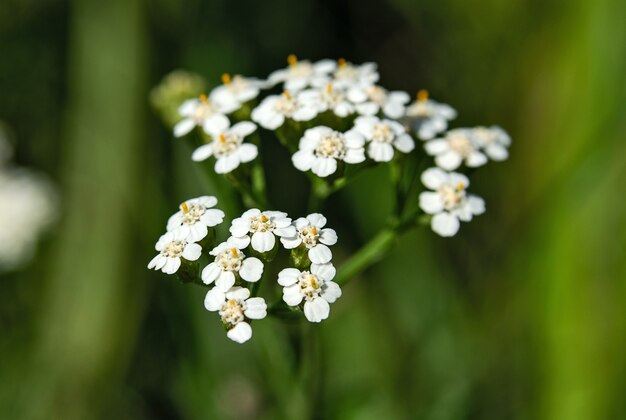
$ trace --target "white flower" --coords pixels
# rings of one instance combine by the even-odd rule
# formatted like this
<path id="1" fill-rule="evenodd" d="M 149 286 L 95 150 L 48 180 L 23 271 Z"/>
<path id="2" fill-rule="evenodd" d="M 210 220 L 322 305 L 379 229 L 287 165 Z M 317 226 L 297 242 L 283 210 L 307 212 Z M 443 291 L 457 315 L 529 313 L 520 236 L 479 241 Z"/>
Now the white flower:
<path id="1" fill-rule="evenodd" d="M 390 118 L 399 119 L 405 115 L 406 108 L 406 104 L 410 102 L 410 97 L 408 93 L 401 91 L 394 91 L 390 92 L 378 85 L 372 85 L 364 87 L 352 87 L 347 93 L 348 99 L 355 104 L 356 111 L 362 115 L 370 116 L 375 115 L 382 110 L 383 114 Z"/>
<path id="2" fill-rule="evenodd" d="M 293 268 L 287 268 L 282 270 L 278 275 L 278 282 L 283 288 L 283 301 L 290 306 L 299 306 L 304 299 L 303 307 L 305 316 L 310 322 L 319 322 L 328 318 L 330 310 L 329 303 L 333 303 L 340 297 L 342 293 L 339 285 L 331 280 L 334 278 L 336 271 L 332 264 L 312 264 L 310 271 L 303 271 Z"/>
<path id="3" fill-rule="evenodd" d="M 360 65 L 355 65 L 346 61 L 345 59 L 339 59 L 337 62 L 337 67 L 333 74 L 333 83 L 337 89 L 349 89 L 355 87 L 359 87 L 363 88 L 374 84 L 378 81 L 379 77 L 376 64 L 372 62 L 365 63 Z"/>
<path id="4" fill-rule="evenodd" d="M 274 130 L 282 125 L 287 117 L 297 121 L 308 121 L 314 118 L 318 113 L 316 108 L 311 104 L 305 104 L 300 101 L 297 96 L 292 94 L 285 90 L 282 95 L 271 95 L 267 97 L 251 112 L 251 119 L 267 129 Z"/>
<path id="5" fill-rule="evenodd" d="M 254 297 L 250 298 L 250 292 L 247 288 L 234 287 L 225 292 L 217 288 L 214 288 L 208 292 L 205 298 L 205 308 L 209 311 L 213 312 L 218 311 L 222 321 L 228 330 L 227 335 L 228 338 L 238 343 L 243 343 L 249 340 L 252 336 L 252 331 L 249 320 L 256 320 L 265 318 L 267 312 L 267 306 L 264 299 L 260 297 Z"/>
<path id="6" fill-rule="evenodd" d="M 321 88 L 309 89 L 300 92 L 298 99 L 305 105 L 316 109 L 318 113 L 329 111 L 333 111 L 336 116 L 345 117 L 350 114 L 354 113 L 355 109 L 354 105 L 348 101 L 346 94 L 342 90 L 334 88 L 332 83 L 328 83 L 325 87 Z"/>
<path id="7" fill-rule="evenodd" d="M 487 161 L 487 157 L 479 151 L 479 146 L 473 135 L 473 130 L 469 129 L 460 128 L 448 131 L 444 138 L 439 138 L 428 141 L 425 145 L 425 149 L 427 153 L 435 157 L 435 161 L 438 166 L 448 171 L 457 169 L 463 162 L 469 167 L 478 167 L 484 165 Z"/>
<path id="8" fill-rule="evenodd" d="M 226 125 L 215 124 L 208 131 L 212 138 L 212 142 L 202 145 L 195 150 L 192 155 L 192 160 L 197 161 L 202 161 L 212 156 L 216 157 L 215 172 L 219 174 L 229 173 L 234 170 L 242 163 L 246 163 L 255 159 L 259 153 L 256 145 L 249 143 L 243 143 L 244 138 L 256 130 L 256 126 L 253 122 L 245 121 L 239 122 L 229 128 L 228 120 Z"/>
<path id="9" fill-rule="evenodd" d="M 331 175 L 337 170 L 337 160 L 352 164 L 360 163 L 365 160 L 364 149 L 364 140 L 363 136 L 353 129 L 345 133 L 341 133 L 324 126 L 318 126 L 305 131 L 304 136 L 300 139 L 299 146 L 299 151 L 292 156 L 292 160 L 296 168 L 302 171 L 306 171 L 310 170 L 319 177 L 325 177 Z"/>
<path id="10" fill-rule="evenodd" d="M 242 279 L 248 282 L 256 282 L 261 279 L 264 267 L 262 262 L 258 258 L 252 257 L 246 257 L 244 253 L 233 243 L 228 241 L 220 244 L 213 249 L 210 254 L 215 257 L 214 261 L 205 267 L 201 274 L 203 282 L 208 285 L 215 282 L 216 287 L 223 291 L 230 289 L 235 283 L 237 274 Z"/>
<path id="11" fill-rule="evenodd" d="M 456 111 L 449 105 L 433 101 L 428 98 L 428 92 L 424 90 L 420 90 L 417 95 L 417 100 L 406 108 L 406 115 L 412 123 L 419 138 L 423 140 L 431 139 L 441 132 L 447 130 L 448 121 L 456 118 Z"/>
<path id="12" fill-rule="evenodd" d="M 269 85 L 275 85 L 279 83 L 284 83 L 284 89 L 292 92 L 296 92 L 310 86 L 324 86 L 330 79 L 329 75 L 336 67 L 335 61 L 329 60 L 321 60 L 313 64 L 308 61 L 298 61 L 297 57 L 293 54 L 288 56 L 289 67 L 275 71 L 269 75 L 268 79 Z"/>
<path id="13" fill-rule="evenodd" d="M 35 252 L 37 241 L 44 231 L 50 227 L 57 218 L 58 214 L 58 198 L 55 191 L 47 178 L 22 168 L 8 170 L 4 168 L 0 173 L 0 272 L 12 270 L 17 268 L 28 261 Z"/>
<path id="14" fill-rule="evenodd" d="M 295 236 L 291 237 L 282 237 L 281 242 L 286 249 L 292 249 L 302 245 L 308 249 L 308 256 L 311 262 L 315 264 L 324 264 L 330 262 L 332 258 L 332 253 L 328 246 L 334 245 L 337 241 L 337 233 L 332 229 L 324 227 L 327 221 L 325 217 L 318 213 L 313 213 L 304 218 L 297 219 L 294 224 L 297 231 Z"/>
<path id="15" fill-rule="evenodd" d="M 415 145 L 414 141 L 401 124 L 396 121 L 385 119 L 382 120 L 376 117 L 370 116 L 360 116 L 355 121 L 355 129 L 360 133 L 369 141 L 368 148 L 368 154 L 374 161 L 381 162 L 387 162 L 392 160 L 394 155 L 394 147 L 401 152 L 408 153 L 414 149 Z"/>
<path id="16" fill-rule="evenodd" d="M 212 101 L 205 95 L 201 95 L 200 98 L 189 99 L 183 102 L 178 111 L 180 115 L 184 118 L 174 126 L 174 133 L 175 137 L 181 137 L 189 133 L 195 126 L 201 126 L 207 133 L 215 127 L 222 127 L 229 124 L 228 118 L 224 115 L 238 109 L 237 103 L 225 104 L 219 104 Z"/>
<path id="17" fill-rule="evenodd" d="M 490 127 L 477 127 L 472 130 L 473 135 L 480 147 L 482 148 L 489 158 L 495 161 L 502 161 L 508 159 L 508 147 L 510 146 L 511 142 L 510 136 L 501 128 L 497 126 Z"/>
<path id="18" fill-rule="evenodd" d="M 221 76 L 223 84 L 213 89 L 208 97 L 215 103 L 227 107 L 237 103 L 237 109 L 243 104 L 257 97 L 261 88 L 265 86 L 265 82 L 258 79 L 248 78 L 238 75 L 231 76 L 225 73 Z"/>
<path id="19" fill-rule="evenodd" d="M 180 210 L 169 218 L 167 225 L 167 231 L 179 230 L 180 237 L 189 242 L 197 242 L 203 239 L 207 235 L 209 227 L 213 227 L 218 225 L 222 222 L 225 215 L 222 210 L 213 208 L 218 202 L 216 198 L 212 196 L 201 196 L 183 202 L 180 206 Z"/>
<path id="20" fill-rule="evenodd" d="M 250 244 L 254 250 L 261 253 L 267 252 L 273 249 L 275 244 L 275 236 L 282 237 L 291 237 L 295 235 L 295 227 L 291 225 L 291 219 L 287 217 L 287 213 L 276 211 L 266 211 L 262 212 L 258 209 L 250 209 L 243 213 L 242 216 L 233 220 L 230 229 L 231 236 L 228 240 L 242 250 Z"/>
<path id="21" fill-rule="evenodd" d="M 181 265 L 181 258 L 190 261 L 195 261 L 200 257 L 202 248 L 199 244 L 192 243 L 183 238 L 183 233 L 180 229 L 163 234 L 156 244 L 155 249 L 160 253 L 152 259 L 148 265 L 149 269 L 161 270 L 165 274 L 173 274 L 177 272 Z"/>
<path id="22" fill-rule="evenodd" d="M 465 175 L 457 173 L 448 173 L 439 168 L 430 168 L 423 172 L 421 179 L 424 185 L 435 192 L 428 191 L 422 192 L 419 197 L 421 209 L 425 212 L 433 215 L 431 222 L 432 230 L 445 237 L 456 235 L 460 225 L 459 220 L 468 222 L 476 215 L 484 213 L 485 205 L 482 198 L 466 194 L 466 189 L 469 185 L 469 180 Z"/>

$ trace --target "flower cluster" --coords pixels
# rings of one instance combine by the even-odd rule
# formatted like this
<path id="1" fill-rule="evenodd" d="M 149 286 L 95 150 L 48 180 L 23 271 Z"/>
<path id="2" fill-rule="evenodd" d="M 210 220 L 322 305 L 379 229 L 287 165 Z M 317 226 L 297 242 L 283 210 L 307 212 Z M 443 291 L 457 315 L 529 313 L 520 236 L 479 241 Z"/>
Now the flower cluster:
<path id="1" fill-rule="evenodd" d="M 33 254 L 38 240 L 41 235 L 57 218 L 57 198 L 56 193 L 47 178 L 26 168 L 17 168 L 11 165 L 10 160 L 13 151 L 0 124 L 0 272 L 16 269 L 26 262 Z"/>
<path id="2" fill-rule="evenodd" d="M 341 296 L 341 289 L 332 280 L 336 271 L 332 263 L 332 253 L 329 247 L 338 242 L 335 230 L 326 227 L 326 218 L 318 212 L 292 221 L 285 212 L 250 209 L 232 221 L 229 231 L 231 235 L 227 240 L 212 247 L 206 256 L 211 261 L 201 270 L 198 280 L 211 288 L 205 298 L 206 310 L 218 313 L 230 339 L 243 344 L 252 337 L 251 320 L 263 319 L 267 313 L 267 305 L 264 298 L 256 296 L 259 283 L 266 271 L 265 266 L 273 261 L 280 246 L 288 251 L 293 267 L 285 268 L 277 274 L 277 282 L 283 289 L 283 302 L 294 310 L 302 310 L 309 322 L 319 322 L 329 317 L 329 304 Z M 148 264 L 148 268 L 171 274 L 182 272 L 186 275 L 197 276 L 198 270 L 194 263 L 202 257 L 204 248 L 211 247 L 212 229 L 223 222 L 224 213 L 215 207 L 218 200 L 210 195 L 188 200 L 180 205 L 180 210 L 169 218 L 166 232 L 158 241 L 155 247 L 158 253 Z"/>

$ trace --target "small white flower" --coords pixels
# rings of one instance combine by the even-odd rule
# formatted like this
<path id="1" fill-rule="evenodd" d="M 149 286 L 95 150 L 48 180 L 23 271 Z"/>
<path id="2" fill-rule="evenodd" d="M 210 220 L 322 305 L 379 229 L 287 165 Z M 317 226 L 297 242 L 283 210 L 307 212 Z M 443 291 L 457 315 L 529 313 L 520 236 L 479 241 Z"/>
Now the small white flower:
<path id="1" fill-rule="evenodd" d="M 247 121 L 242 121 L 230 127 L 216 124 L 208 131 L 212 138 L 212 142 L 202 145 L 195 150 L 192 155 L 192 160 L 197 161 L 202 161 L 212 156 L 216 157 L 215 172 L 221 174 L 228 173 L 234 170 L 242 163 L 246 163 L 255 159 L 259 153 L 256 145 L 249 143 L 243 143 L 244 138 L 255 131 L 257 127 L 254 123 Z"/>
<path id="2" fill-rule="evenodd" d="M 299 100 L 297 95 L 285 91 L 280 95 L 271 95 L 267 97 L 251 112 L 251 119 L 267 129 L 274 130 L 279 127 L 284 123 L 286 118 L 290 118 L 296 121 L 308 121 L 314 118 L 318 112 L 316 107 L 309 103 L 307 104 L 303 103 Z"/>
<path id="3" fill-rule="evenodd" d="M 286 249 L 292 249 L 302 245 L 308 249 L 308 256 L 311 262 L 315 264 L 324 264 L 330 262 L 332 258 L 332 253 L 328 246 L 334 245 L 337 241 L 337 233 L 332 229 L 324 227 L 327 221 L 325 217 L 318 213 L 313 213 L 304 218 L 297 219 L 294 224 L 297 231 L 295 236 L 291 237 L 282 237 L 281 242 Z"/>
<path id="4" fill-rule="evenodd" d="M 300 139 L 299 146 L 299 150 L 292 156 L 292 160 L 296 168 L 302 171 L 306 171 L 310 170 L 319 177 L 325 177 L 334 173 L 337 168 L 337 161 L 343 161 L 350 164 L 362 163 L 365 159 L 364 150 L 364 140 L 363 136 L 353 129 L 345 133 L 341 133 L 324 126 L 318 126 L 305 131 L 304 136 Z"/>
<path id="5" fill-rule="evenodd" d="M 337 89 L 349 89 L 355 87 L 363 88 L 374 84 L 378 81 L 379 77 L 376 64 L 372 62 L 365 63 L 360 65 L 356 65 L 348 62 L 344 59 L 339 59 L 337 62 L 337 67 L 333 74 L 333 83 Z"/>
<path id="6" fill-rule="evenodd" d="M 284 89 L 292 92 L 296 92 L 310 86 L 315 86 L 317 87 L 325 85 L 330 79 L 330 74 L 336 67 L 335 62 L 327 59 L 319 61 L 313 64 L 308 61 L 298 61 L 297 57 L 293 54 L 288 56 L 288 60 L 289 67 L 275 71 L 269 75 L 268 80 L 269 84 L 273 86 L 279 83 L 284 83 Z"/>
<path id="7" fill-rule="evenodd" d="M 226 291 L 234 286 L 237 274 L 242 279 L 248 282 L 258 282 L 262 277 L 264 265 L 258 258 L 252 257 L 246 257 L 244 253 L 233 243 L 228 241 L 220 244 L 213 249 L 210 254 L 215 257 L 214 261 L 205 267 L 201 274 L 203 282 L 208 285 L 214 282 L 217 288 L 223 291 Z"/>
<path id="8" fill-rule="evenodd" d="M 508 159 L 508 147 L 510 146 L 511 142 L 510 136 L 501 128 L 497 126 L 490 127 L 477 127 L 472 130 L 473 135 L 480 147 L 482 148 L 489 158 L 495 161 L 502 161 Z"/>
<path id="9" fill-rule="evenodd" d="M 355 129 L 364 136 L 368 143 L 368 154 L 374 161 L 381 162 L 387 162 L 392 160 L 394 155 L 394 147 L 402 153 L 409 153 L 414 149 L 415 145 L 414 141 L 401 124 L 396 121 L 385 119 L 382 120 L 376 117 L 370 116 L 360 116 L 355 121 Z"/>
<path id="10" fill-rule="evenodd" d="M 408 93 L 401 91 L 388 91 L 382 87 L 377 85 L 362 87 L 352 87 L 347 93 L 348 99 L 355 104 L 356 111 L 361 115 L 370 116 L 376 115 L 381 110 L 386 117 L 397 119 L 405 116 L 406 106 L 410 101 L 410 97 Z"/>
<path id="11" fill-rule="evenodd" d="M 487 161 L 487 157 L 479 151 L 479 146 L 473 134 L 473 130 L 469 129 L 460 128 L 448 131 L 444 138 L 439 138 L 428 141 L 424 146 L 427 153 L 435 157 L 435 161 L 438 166 L 448 171 L 457 169 L 463 162 L 469 167 L 478 167 L 484 165 Z"/>
<path id="12" fill-rule="evenodd" d="M 424 90 L 420 90 L 417 95 L 417 100 L 406 108 L 406 115 L 414 127 L 417 134 L 420 139 L 425 140 L 431 139 L 441 132 L 447 130 L 448 121 L 456 118 L 456 112 L 453 108 L 446 104 L 440 103 L 429 99 L 428 92 Z"/>
<path id="13" fill-rule="evenodd" d="M 466 189 L 469 185 L 469 180 L 465 175 L 453 172 L 448 173 L 439 168 L 430 168 L 423 172 L 421 178 L 423 184 L 433 191 L 422 192 L 419 197 L 421 209 L 425 212 L 433 215 L 431 222 L 432 229 L 441 236 L 448 237 L 456 234 L 460 226 L 459 220 L 466 222 L 470 221 L 474 215 L 484 214 L 485 208 L 484 200 L 479 197 L 466 194 Z"/>
<path id="14" fill-rule="evenodd" d="M 238 343 L 243 343 L 249 340 L 252 336 L 252 331 L 249 320 L 257 320 L 265 318 L 267 312 L 267 306 L 264 299 L 260 297 L 254 297 L 250 298 L 250 292 L 247 288 L 234 287 L 225 292 L 217 288 L 214 288 L 208 292 L 205 298 L 205 308 L 209 311 L 213 312 L 218 311 L 222 321 L 227 329 L 227 337 L 232 340 Z"/>
<path id="15" fill-rule="evenodd" d="M 298 99 L 304 104 L 316 109 L 319 114 L 328 111 L 332 111 L 336 115 L 340 117 L 345 117 L 355 112 L 355 108 L 354 105 L 348 101 L 346 94 L 341 90 L 334 88 L 332 83 L 328 83 L 325 87 L 321 88 L 309 89 L 300 92 Z"/>
<path id="16" fill-rule="evenodd" d="M 264 86 L 265 82 L 258 79 L 248 78 L 238 75 L 231 76 L 225 73 L 221 76 L 223 84 L 213 89 L 208 97 L 215 103 L 226 107 L 236 104 L 238 109 L 241 105 L 257 97 L 260 91 Z"/>
<path id="17" fill-rule="evenodd" d="M 283 288 L 283 301 L 290 306 L 299 306 L 304 299 L 303 307 L 305 316 L 310 322 L 319 322 L 328 318 L 330 310 L 329 303 L 333 303 L 340 297 L 342 293 L 339 285 L 331 280 L 334 278 L 336 271 L 332 264 L 312 264 L 310 271 L 303 271 L 293 268 L 287 268 L 282 270 L 278 275 L 278 282 Z"/>
<path id="18" fill-rule="evenodd" d="M 250 209 L 243 213 L 242 216 L 233 220 L 230 229 L 231 236 L 228 240 L 240 249 L 246 248 L 250 244 L 254 250 L 261 253 L 268 252 L 274 248 L 276 237 L 291 237 L 295 235 L 295 227 L 291 225 L 291 219 L 287 217 L 287 213 L 276 211 L 266 211 L 262 212 L 258 209 Z"/>
<path id="19" fill-rule="evenodd" d="M 213 208 L 218 202 L 216 198 L 212 196 L 202 196 L 200 197 L 191 199 L 184 202 L 180 205 L 180 210 L 169 218 L 167 225 L 167 231 L 171 231 L 178 230 L 181 238 L 190 242 L 197 242 L 203 239 L 207 235 L 209 227 L 213 227 L 219 225 L 223 220 L 225 215 L 222 210 Z"/>
<path id="20" fill-rule="evenodd" d="M 177 272 L 181 265 L 181 258 L 190 261 L 195 261 L 200 257 L 202 248 L 199 244 L 189 242 L 183 238 L 183 234 L 180 229 L 163 234 L 154 247 L 160 253 L 152 259 L 148 265 L 149 269 L 161 270 L 165 274 L 173 274 Z"/>
<path id="21" fill-rule="evenodd" d="M 178 111 L 180 115 L 184 118 L 174 126 L 174 133 L 175 137 L 181 137 L 189 133 L 194 127 L 199 126 L 203 128 L 207 133 L 215 127 L 222 127 L 229 124 L 228 118 L 224 115 L 238 109 L 237 103 L 225 104 L 221 104 L 215 103 L 205 95 L 201 95 L 200 98 L 189 99 L 183 102 Z"/>

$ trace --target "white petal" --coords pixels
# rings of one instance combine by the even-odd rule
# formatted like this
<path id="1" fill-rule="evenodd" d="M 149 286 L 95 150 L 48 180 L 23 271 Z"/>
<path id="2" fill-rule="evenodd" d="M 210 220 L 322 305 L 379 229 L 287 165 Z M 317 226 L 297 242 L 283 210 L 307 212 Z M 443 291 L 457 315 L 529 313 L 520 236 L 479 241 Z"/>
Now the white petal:
<path id="1" fill-rule="evenodd" d="M 302 242 L 302 240 L 299 235 L 295 235 L 297 236 L 290 237 L 286 237 L 284 236 L 280 238 L 280 240 L 282 244 L 285 249 L 292 249 L 298 247 Z"/>
<path id="2" fill-rule="evenodd" d="M 425 212 L 429 214 L 435 214 L 441 212 L 444 208 L 444 204 L 443 200 L 441 196 L 438 192 L 425 191 L 420 194 L 419 199 L 419 204 L 421 209 Z"/>
<path id="3" fill-rule="evenodd" d="M 502 161 L 507 159 L 509 154 L 507 149 L 503 146 L 498 144 L 489 144 L 485 149 L 485 151 L 490 158 L 496 161 Z"/>
<path id="4" fill-rule="evenodd" d="M 485 212 L 485 203 L 483 199 L 477 196 L 471 195 L 467 198 L 468 205 L 472 214 L 477 215 L 479 215 Z"/>
<path id="5" fill-rule="evenodd" d="M 414 141 L 409 134 L 404 134 L 400 136 L 394 141 L 395 148 L 404 153 L 410 153 L 415 147 L 415 143 Z"/>
<path id="6" fill-rule="evenodd" d="M 247 121 L 243 121 L 238 123 L 237 123 L 231 127 L 230 131 L 235 134 L 243 138 L 247 136 L 255 131 L 257 127 L 254 123 Z"/>
<path id="7" fill-rule="evenodd" d="M 212 155 L 213 151 L 213 145 L 210 143 L 201 146 L 194 150 L 191 157 L 193 161 L 200 162 L 198 161 L 203 161 L 207 159 Z"/>
<path id="8" fill-rule="evenodd" d="M 176 273 L 179 268 L 180 268 L 181 262 L 180 258 L 167 258 L 165 265 L 162 268 L 162 272 L 166 273 L 167 274 L 172 274 Z"/>
<path id="9" fill-rule="evenodd" d="M 278 277 L 278 283 L 282 286 L 289 286 L 295 284 L 298 280 L 298 276 L 302 273 L 298 269 L 292 268 L 285 268 L 279 272 Z"/>
<path id="10" fill-rule="evenodd" d="M 226 298 L 228 299 L 245 300 L 250 296 L 250 292 L 247 288 L 243 287 L 234 287 L 232 288 L 226 292 Z"/>
<path id="11" fill-rule="evenodd" d="M 227 332 L 227 337 L 233 341 L 239 343 L 243 343 L 249 340 L 252 336 L 252 330 L 250 325 L 246 322 L 240 322 L 232 328 Z"/>
<path id="12" fill-rule="evenodd" d="M 373 141 L 369 144 L 368 149 L 368 154 L 374 161 L 381 162 L 388 162 L 392 160 L 394 153 L 393 148 L 390 144 Z"/>
<path id="13" fill-rule="evenodd" d="M 229 237 L 228 242 L 232 244 L 237 248 L 239 249 L 243 249 L 247 247 L 250 243 L 250 237 L 247 235 L 243 236 L 239 237 L 233 236 Z"/>
<path id="14" fill-rule="evenodd" d="M 220 272 L 215 282 L 216 287 L 225 292 L 234 286 L 235 282 L 235 275 L 230 271 L 220 271 Z"/>
<path id="15" fill-rule="evenodd" d="M 310 249 L 308 253 L 309 258 L 313 264 L 324 264 L 330 262 L 332 258 L 332 253 L 326 245 L 320 243 Z"/>
<path id="16" fill-rule="evenodd" d="M 225 296 L 224 292 L 216 288 L 213 288 L 206 294 L 204 302 L 205 308 L 210 311 L 218 311 L 221 307 L 225 300 Z"/>
<path id="17" fill-rule="evenodd" d="M 239 157 L 239 160 L 244 163 L 250 162 L 256 158 L 258 154 L 258 150 L 256 145 L 247 143 L 243 143 L 239 148 L 237 152 Z"/>
<path id="18" fill-rule="evenodd" d="M 488 162 L 487 161 L 487 157 L 482 153 L 475 151 L 468 156 L 466 160 L 466 163 L 468 167 L 478 167 L 483 165 Z"/>
<path id="19" fill-rule="evenodd" d="M 443 139 L 436 139 L 425 142 L 424 147 L 425 151 L 430 155 L 439 155 L 444 153 L 449 150 L 449 144 L 447 140 Z"/>
<path id="20" fill-rule="evenodd" d="M 275 244 L 275 237 L 273 233 L 269 232 L 255 232 L 252 237 L 251 241 L 251 245 L 253 249 L 261 253 L 271 251 Z"/>
<path id="21" fill-rule="evenodd" d="M 224 211 L 217 209 L 207 209 L 200 219 L 202 223 L 209 227 L 213 227 L 218 225 L 222 223 L 225 216 Z"/>
<path id="22" fill-rule="evenodd" d="M 301 150 L 297 152 L 292 156 L 292 161 L 295 167 L 299 170 L 305 172 L 311 169 L 312 166 L 315 161 L 315 155 L 310 151 L 305 150 Z"/>
<path id="23" fill-rule="evenodd" d="M 365 152 L 363 148 L 359 148 L 347 149 L 346 153 L 343 159 L 344 162 L 351 164 L 357 164 L 362 162 L 365 161 Z"/>
<path id="24" fill-rule="evenodd" d="M 365 139 L 356 129 L 351 129 L 344 134 L 345 141 L 346 147 L 351 148 L 358 148 L 362 147 L 365 143 Z"/>
<path id="25" fill-rule="evenodd" d="M 467 188 L 470 184 L 470 182 L 468 178 L 463 174 L 454 172 L 449 174 L 449 181 L 451 185 L 456 187 L 460 184 L 463 184 L 463 188 Z"/>
<path id="26" fill-rule="evenodd" d="M 186 245 L 184 250 L 182 254 L 183 258 L 184 258 L 189 261 L 194 261 L 198 259 L 200 257 L 202 249 L 200 245 L 195 243 L 190 243 Z"/>
<path id="27" fill-rule="evenodd" d="M 210 284 L 214 282 L 218 278 L 222 271 L 216 262 L 212 262 L 204 268 L 201 274 L 202 281 L 206 284 Z"/>
<path id="28" fill-rule="evenodd" d="M 447 170 L 454 170 L 458 168 L 461 164 L 463 159 L 461 155 L 454 151 L 450 150 L 436 157 L 435 160 L 436 164 L 440 167 Z"/>
<path id="29" fill-rule="evenodd" d="M 326 283 L 324 289 L 321 294 L 321 297 L 328 302 L 331 303 L 335 302 L 342 295 L 342 291 L 337 283 L 331 281 Z"/>
<path id="30" fill-rule="evenodd" d="M 277 236 L 282 237 L 286 237 L 290 238 L 297 234 L 294 226 L 290 225 L 289 226 L 282 228 L 275 228 L 273 233 Z"/>
<path id="31" fill-rule="evenodd" d="M 320 177 L 324 177 L 328 176 L 332 174 L 336 171 L 337 167 L 337 161 L 333 158 L 327 158 L 317 157 L 314 161 L 311 169 L 313 173 L 314 173 Z"/>
<path id="32" fill-rule="evenodd" d="M 221 157 L 217 159 L 215 166 L 215 172 L 219 174 L 229 173 L 238 167 L 240 163 L 239 157 L 236 153 L 232 153 Z"/>
<path id="33" fill-rule="evenodd" d="M 334 230 L 329 228 L 326 228 L 321 230 L 319 238 L 319 241 L 324 244 L 329 246 L 334 245 L 337 241 L 337 235 L 335 231 Z"/>
<path id="34" fill-rule="evenodd" d="M 229 229 L 230 233 L 234 236 L 240 237 L 246 235 L 249 231 L 249 219 L 242 217 L 233 220 Z"/>
<path id="35" fill-rule="evenodd" d="M 449 237 L 453 236 L 458 232 L 460 224 L 458 218 L 446 212 L 442 212 L 432 217 L 431 226 L 433 231 L 444 237 Z"/>
<path id="36" fill-rule="evenodd" d="M 306 218 L 309 222 L 311 226 L 313 226 L 319 230 L 325 226 L 327 222 L 327 220 L 322 214 L 318 213 L 311 213 L 313 214 L 309 214 Z"/>
<path id="37" fill-rule="evenodd" d="M 174 136 L 177 137 L 181 137 L 187 134 L 195 127 L 195 123 L 193 119 L 189 118 L 186 118 L 177 123 L 174 127 Z"/>
<path id="38" fill-rule="evenodd" d="M 312 264 L 310 269 L 312 273 L 324 280 L 327 281 L 331 280 L 336 275 L 336 269 L 332 263 L 327 263 L 323 264 Z"/>
<path id="39" fill-rule="evenodd" d="M 222 133 L 229 127 L 230 123 L 228 119 L 225 115 L 221 114 L 213 114 L 204 121 L 203 126 L 203 130 L 208 134 L 214 137 L 218 137 Z"/>
<path id="40" fill-rule="evenodd" d="M 166 258 L 160 254 L 159 254 L 153 258 L 149 263 L 147 267 L 149 269 L 151 269 L 160 270 L 166 262 Z"/>
<path id="41" fill-rule="evenodd" d="M 239 274 L 243 280 L 250 282 L 255 282 L 261 279 L 263 272 L 264 267 L 262 262 L 258 259 L 253 257 L 248 257 L 250 258 L 245 258 L 239 271 Z"/>
<path id="42" fill-rule="evenodd" d="M 324 299 L 319 297 L 310 301 L 307 301 L 304 305 L 304 313 L 306 318 L 311 322 L 320 322 L 323 320 L 328 318 L 330 310 L 329 303 Z"/>
<path id="43" fill-rule="evenodd" d="M 421 180 L 424 185 L 430 189 L 435 190 L 439 188 L 448 180 L 448 176 L 444 171 L 439 168 L 429 168 L 423 172 L 421 176 Z"/>
<path id="44" fill-rule="evenodd" d="M 300 304 L 303 298 L 303 296 L 300 291 L 301 289 L 299 284 L 294 284 L 283 288 L 283 300 L 287 305 L 292 306 L 296 306 Z"/>
<path id="45" fill-rule="evenodd" d="M 246 300 L 246 309 L 244 313 L 247 318 L 252 319 L 261 319 L 265 317 L 267 313 L 266 314 L 267 309 L 267 305 L 264 299 L 260 297 L 254 297 Z"/>

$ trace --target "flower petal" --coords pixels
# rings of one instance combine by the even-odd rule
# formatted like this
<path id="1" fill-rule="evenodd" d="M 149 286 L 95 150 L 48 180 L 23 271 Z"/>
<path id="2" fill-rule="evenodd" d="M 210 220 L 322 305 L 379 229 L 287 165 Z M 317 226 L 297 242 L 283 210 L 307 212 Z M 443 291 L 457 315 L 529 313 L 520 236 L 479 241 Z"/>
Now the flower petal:
<path id="1" fill-rule="evenodd" d="M 235 276 L 233 272 L 229 271 L 220 271 L 220 272 L 215 282 L 216 287 L 225 292 L 232 288 L 235 283 Z"/>
<path id="2" fill-rule="evenodd" d="M 308 251 L 308 256 L 312 263 L 317 264 L 324 264 L 330 262 L 332 258 L 332 253 L 330 249 L 325 245 L 321 243 L 317 244 Z"/>
<path id="3" fill-rule="evenodd" d="M 425 191 L 420 194 L 419 199 L 419 204 L 421 209 L 425 212 L 429 214 L 435 214 L 441 212 L 444 208 L 444 203 L 442 197 L 438 192 Z"/>
<path id="4" fill-rule="evenodd" d="M 320 296 L 325 300 L 330 303 L 335 302 L 340 296 L 341 298 L 342 293 L 341 289 L 337 283 L 330 281 L 331 282 L 326 282 L 325 286 Z"/>
<path id="5" fill-rule="evenodd" d="M 195 261 L 199 258 L 201 254 L 202 248 L 199 244 L 194 243 L 190 243 L 186 245 L 184 250 L 182 254 L 183 258 L 184 258 L 189 261 Z"/>
<path id="6" fill-rule="evenodd" d="M 218 311 L 221 307 L 225 300 L 225 293 L 217 288 L 213 288 L 206 294 L 204 302 L 205 308 L 210 311 Z"/>
<path id="7" fill-rule="evenodd" d="M 239 273 L 242 279 L 251 282 L 256 282 L 260 280 L 262 276 L 264 267 L 262 262 L 257 258 L 254 257 L 244 258 Z"/>
<path id="8" fill-rule="evenodd" d="M 201 275 L 202 281 L 206 284 L 210 284 L 214 282 L 218 278 L 222 271 L 216 262 L 212 262 L 203 269 Z"/>
<path id="9" fill-rule="evenodd" d="M 252 330 L 250 325 L 246 322 L 240 322 L 232 328 L 227 332 L 227 337 L 233 341 L 241 344 L 249 340 L 252 336 Z"/>
<path id="10" fill-rule="evenodd" d="M 269 232 L 255 232 L 252 237 L 251 241 L 251 245 L 253 249 L 261 253 L 271 251 L 275 244 L 275 237 L 273 233 Z"/>
<path id="11" fill-rule="evenodd" d="M 247 318 L 252 319 L 261 319 L 266 317 L 267 311 L 267 305 L 264 299 L 260 297 L 253 297 L 246 300 L 246 309 L 244 313 Z"/>
<path id="12" fill-rule="evenodd" d="M 431 226 L 434 232 L 444 237 L 449 237 L 453 236 L 458 232 L 460 225 L 459 219 L 456 217 L 446 212 L 442 212 L 432 217 Z"/>
<path id="13" fill-rule="evenodd" d="M 298 269 L 294 268 L 285 268 L 278 273 L 278 281 L 279 285 L 284 286 L 290 286 L 294 284 L 298 281 L 298 276 L 302 273 Z"/>
<path id="14" fill-rule="evenodd" d="M 300 304 L 303 299 L 303 294 L 299 291 L 301 290 L 299 284 L 294 284 L 283 288 L 283 300 L 287 305 L 292 306 L 296 306 Z"/>
<path id="15" fill-rule="evenodd" d="M 323 320 L 328 318 L 330 310 L 329 303 L 324 299 L 319 297 L 307 302 L 304 305 L 304 313 L 306 318 L 311 322 L 320 322 Z"/>

